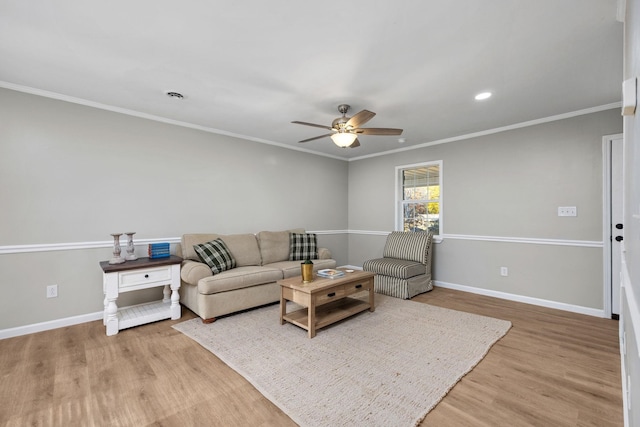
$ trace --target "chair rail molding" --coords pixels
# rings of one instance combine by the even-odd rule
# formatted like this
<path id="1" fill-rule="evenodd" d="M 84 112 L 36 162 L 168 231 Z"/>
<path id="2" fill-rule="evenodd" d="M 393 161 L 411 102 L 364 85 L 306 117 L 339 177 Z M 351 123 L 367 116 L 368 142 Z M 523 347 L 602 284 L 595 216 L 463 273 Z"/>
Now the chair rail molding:
<path id="1" fill-rule="evenodd" d="M 519 237 L 491 236 L 474 235 L 452 234 L 444 234 L 439 236 L 434 236 L 434 242 L 439 243 L 448 239 L 459 240 L 486 241 L 490 242 L 517 243 L 541 245 L 554 245 L 561 246 L 584 247 L 603 248 L 603 241 L 597 241 L 578 240 L 558 239 L 541 238 Z M 387 236 L 391 231 L 354 230 L 353 230 L 349 230 L 347 233 L 361 235 L 368 235 Z"/>
<path id="2" fill-rule="evenodd" d="M 8 254 L 44 252 L 77 250 L 103 248 L 112 248 L 114 244 L 112 239 L 108 241 L 91 241 L 83 242 L 61 243 L 35 244 L 0 246 L 0 255 Z M 152 243 L 163 242 L 173 243 L 171 244 L 180 243 L 180 237 L 172 237 L 169 238 L 136 239 L 133 244 L 136 246 Z"/>
<path id="3" fill-rule="evenodd" d="M 463 240 L 485 241 L 509 243 L 518 243 L 542 245 L 556 245 L 563 246 L 586 247 L 603 248 L 603 241 L 597 241 L 576 240 L 558 239 L 539 238 L 519 237 L 486 236 L 472 235 L 446 234 L 442 236 L 444 240 L 448 239 Z"/>
<path id="4" fill-rule="evenodd" d="M 580 247 L 584 247 L 603 248 L 603 242 L 599 241 L 567 240 L 563 239 L 547 239 L 519 237 L 488 236 L 453 234 L 445 234 L 440 236 L 434 236 L 434 242 L 439 243 L 447 239 L 466 240 L 545 245 L 554 245 Z M 91 249 L 102 248 L 109 248 L 113 247 L 113 240 L 106 241 L 97 241 L 52 243 L 38 244 L 12 245 L 0 246 L 0 255 L 7 254 L 27 253 L 61 251 Z M 383 236 L 386 237 L 392 231 L 368 230 L 348 230 L 309 230 L 308 232 L 320 235 L 339 235 L 343 234 Z M 137 239 L 134 243 L 137 246 L 160 242 L 167 242 L 171 244 L 177 244 L 181 242 L 181 237 L 166 237 L 162 238 Z"/>

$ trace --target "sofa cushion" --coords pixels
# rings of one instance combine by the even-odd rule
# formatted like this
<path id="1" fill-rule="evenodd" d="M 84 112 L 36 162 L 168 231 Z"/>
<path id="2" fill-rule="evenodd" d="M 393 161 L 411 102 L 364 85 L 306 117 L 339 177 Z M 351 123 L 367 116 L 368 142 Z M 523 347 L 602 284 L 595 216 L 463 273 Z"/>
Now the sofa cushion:
<path id="1" fill-rule="evenodd" d="M 363 265 L 363 270 L 372 272 L 383 275 L 395 277 L 401 279 L 408 279 L 417 276 L 422 275 L 426 273 L 426 266 L 420 262 L 391 258 L 381 258 L 364 261 Z"/>
<path id="2" fill-rule="evenodd" d="M 299 233 L 305 233 L 304 229 L 296 229 L 294 230 L 272 232 L 274 231 L 262 231 L 257 234 L 262 261 L 262 265 L 270 264 L 276 262 L 289 260 L 290 250 L 290 232 Z"/>
<path id="3" fill-rule="evenodd" d="M 270 283 L 283 279 L 283 273 L 280 269 L 266 267 L 254 266 L 245 266 L 222 272 L 222 273 L 201 279 L 198 283 L 198 292 L 205 295 L 218 293 Z"/>
<path id="4" fill-rule="evenodd" d="M 262 231 L 257 234 L 262 258 L 262 264 L 264 265 L 279 261 L 287 260 L 289 256 L 289 232 L 287 231 L 274 232 L 270 231 Z"/>
<path id="5" fill-rule="evenodd" d="M 316 259 L 318 258 L 316 233 L 289 233 L 290 243 L 290 247 L 289 260 L 297 260 Z"/>
<path id="6" fill-rule="evenodd" d="M 194 249 L 203 263 L 207 264 L 211 269 L 214 274 L 220 273 L 226 270 L 232 269 L 236 267 L 236 261 L 229 249 L 223 240 L 218 238 L 211 241 L 200 244 L 194 245 Z"/>
<path id="7" fill-rule="evenodd" d="M 428 232 L 393 232 L 388 235 L 383 253 L 383 258 L 394 258 L 408 260 L 426 264 L 429 249 L 432 238 L 432 234 Z"/>
<path id="8" fill-rule="evenodd" d="M 236 259 L 237 265 L 238 267 L 245 266 L 259 266 L 262 264 L 259 246 L 255 235 L 247 233 L 248 234 L 242 234 L 224 235 L 220 236 Z"/>

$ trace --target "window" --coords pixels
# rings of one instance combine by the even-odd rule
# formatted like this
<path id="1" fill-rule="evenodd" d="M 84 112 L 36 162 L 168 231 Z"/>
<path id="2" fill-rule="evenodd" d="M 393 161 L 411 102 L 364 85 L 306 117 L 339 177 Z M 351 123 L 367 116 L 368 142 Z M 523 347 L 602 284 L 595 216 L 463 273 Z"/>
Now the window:
<path id="1" fill-rule="evenodd" d="M 396 167 L 397 209 L 396 215 L 397 221 L 396 229 L 400 231 L 431 231 L 435 235 L 440 235 L 442 231 L 441 215 L 442 211 L 442 161 Z"/>

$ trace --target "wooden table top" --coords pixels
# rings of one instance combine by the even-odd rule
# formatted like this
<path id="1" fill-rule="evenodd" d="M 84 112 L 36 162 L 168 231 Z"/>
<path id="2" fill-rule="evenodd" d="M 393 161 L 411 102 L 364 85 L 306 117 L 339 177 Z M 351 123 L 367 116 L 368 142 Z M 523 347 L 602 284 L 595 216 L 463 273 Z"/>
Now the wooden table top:
<path id="1" fill-rule="evenodd" d="M 171 256 L 162 258 L 154 258 L 142 257 L 132 261 L 128 261 L 118 264 L 109 264 L 109 261 L 104 261 L 100 262 L 100 266 L 105 273 L 108 273 L 133 269 L 143 268 L 177 264 L 181 263 L 183 259 L 172 254 Z"/>
<path id="2" fill-rule="evenodd" d="M 323 278 L 314 273 L 314 280 L 309 283 L 303 283 L 301 276 L 292 277 L 280 280 L 277 283 L 284 287 L 302 291 L 306 293 L 310 293 L 321 292 L 327 288 L 342 284 L 349 283 L 360 280 L 367 279 L 374 277 L 376 273 L 359 270 L 356 270 L 350 273 L 345 272 L 345 275 L 338 278 Z"/>

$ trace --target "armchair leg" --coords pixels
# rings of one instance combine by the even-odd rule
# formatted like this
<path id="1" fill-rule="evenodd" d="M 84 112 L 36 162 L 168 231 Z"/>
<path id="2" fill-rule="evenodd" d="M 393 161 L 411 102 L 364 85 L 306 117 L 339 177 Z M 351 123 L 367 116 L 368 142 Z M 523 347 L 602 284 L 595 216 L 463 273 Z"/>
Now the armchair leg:
<path id="1" fill-rule="evenodd" d="M 216 321 L 216 318 L 209 318 L 207 319 L 202 319 L 203 324 L 208 324 L 212 323 Z"/>

